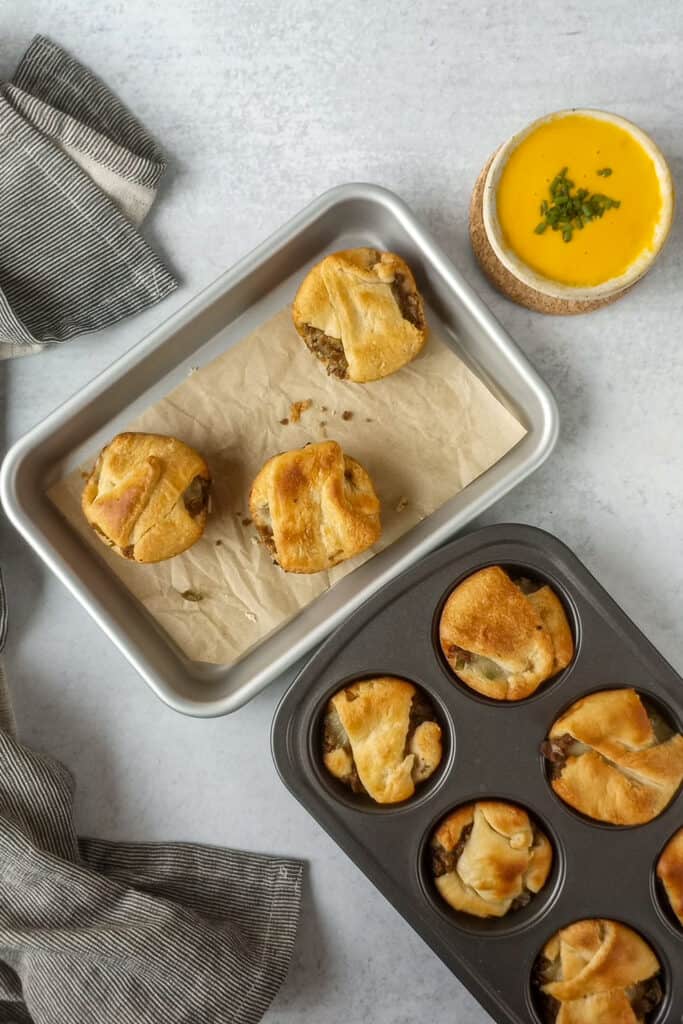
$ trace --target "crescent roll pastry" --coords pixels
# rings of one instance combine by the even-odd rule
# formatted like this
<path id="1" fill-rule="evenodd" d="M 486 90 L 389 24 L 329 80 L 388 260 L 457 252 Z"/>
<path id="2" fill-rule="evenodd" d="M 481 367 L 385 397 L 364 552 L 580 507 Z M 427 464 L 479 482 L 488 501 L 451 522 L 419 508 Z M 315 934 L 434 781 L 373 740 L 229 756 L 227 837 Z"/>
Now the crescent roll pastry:
<path id="1" fill-rule="evenodd" d="M 535 965 L 534 978 L 543 995 L 546 1021 L 560 1024 L 642 1024 L 661 1002 L 663 994 L 658 977 L 660 964 L 650 946 L 632 929 L 620 923 L 605 919 L 586 919 L 574 923 L 556 933 L 544 947 Z"/>
<path id="2" fill-rule="evenodd" d="M 407 681 L 392 677 L 380 677 L 354 683 L 337 692 L 328 703 L 324 722 L 323 743 L 323 760 L 327 770 L 357 793 L 366 792 L 376 803 L 387 804 L 405 800 L 413 795 L 416 785 L 431 776 L 440 763 L 442 755 L 441 731 L 432 705 L 423 693 Z"/>
<path id="3" fill-rule="evenodd" d="M 671 907 L 679 922 L 683 927 L 683 826 L 670 839 L 659 858 L 657 866 L 657 875 L 663 886 Z"/>
<path id="4" fill-rule="evenodd" d="M 183 552 L 202 536 L 207 518 L 211 478 L 207 464 L 201 455 L 189 446 L 173 437 L 142 433 L 121 433 L 102 450 L 84 488 L 81 504 L 84 515 L 101 540 L 120 556 L 142 563 L 159 562 Z"/>
<path id="5" fill-rule="evenodd" d="M 369 248 L 359 248 L 331 254 L 313 267 L 300 286 L 293 304 L 293 319 L 297 331 L 313 354 L 324 363 L 329 374 L 356 382 L 367 382 L 386 377 L 414 359 L 426 342 L 427 332 L 423 303 L 410 268 L 398 255 Z"/>
<path id="6" fill-rule="evenodd" d="M 377 541 L 381 535 L 380 505 L 368 473 L 359 463 L 344 454 L 338 443 L 327 441 L 277 455 L 266 462 L 254 481 L 249 498 L 250 513 L 262 539 L 277 563 L 287 572 L 314 573 L 331 567 L 365 550 Z"/>
<path id="7" fill-rule="evenodd" d="M 591 818 L 617 825 L 636 825 L 651 821 L 665 809 L 683 780 L 683 736 L 674 733 L 656 713 L 648 710 L 635 690 L 626 688 L 593 693 L 575 702 L 553 725 L 541 751 L 551 764 L 551 787 L 567 804 Z"/>
<path id="8" fill-rule="evenodd" d="M 479 917 L 500 917 L 525 905 L 544 885 L 551 869 L 553 853 L 550 842 L 524 810 L 512 804 L 498 801 L 478 801 L 458 808 L 441 822 L 431 838 L 431 863 L 437 889 L 444 900 L 455 909 Z"/>
<path id="9" fill-rule="evenodd" d="M 442 650 L 453 672 L 471 688 L 484 695 L 499 700 L 518 700 L 529 696 L 545 681 L 566 667 L 572 660 L 574 651 L 572 634 L 563 606 L 554 591 L 547 585 L 538 587 L 527 579 L 512 580 L 500 566 L 491 566 L 478 571 L 468 577 L 454 589 L 446 601 L 440 620 L 439 633 Z"/>

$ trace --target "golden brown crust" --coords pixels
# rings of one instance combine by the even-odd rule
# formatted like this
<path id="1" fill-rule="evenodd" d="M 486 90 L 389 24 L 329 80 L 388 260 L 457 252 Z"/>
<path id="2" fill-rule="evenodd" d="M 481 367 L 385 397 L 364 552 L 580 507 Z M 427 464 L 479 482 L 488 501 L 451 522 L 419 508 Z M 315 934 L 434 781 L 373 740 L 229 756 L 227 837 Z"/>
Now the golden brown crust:
<path id="1" fill-rule="evenodd" d="M 532 288 L 518 278 L 500 262 L 490 243 L 484 226 L 483 213 L 483 200 L 485 183 L 492 156 L 481 172 L 475 184 L 470 202 L 469 221 L 470 239 L 473 251 L 482 270 L 493 286 L 512 301 L 530 310 L 551 315 L 574 315 L 593 311 L 614 302 L 631 289 L 627 288 L 615 295 L 597 299 L 579 300 L 557 298 L 546 295 Z"/>
<path id="2" fill-rule="evenodd" d="M 573 637 L 562 604 L 548 585 L 526 595 L 499 566 L 491 566 L 474 573 L 457 586 L 448 597 L 441 616 L 439 631 L 441 647 L 450 666 L 456 675 L 477 692 L 498 700 L 518 700 L 529 696 L 545 681 L 566 667 L 573 657 Z"/>
<path id="3" fill-rule="evenodd" d="M 528 594 L 527 598 L 535 609 L 552 640 L 554 652 L 553 675 L 557 673 L 569 665 L 574 655 L 574 646 L 572 632 L 564 609 L 560 600 L 552 589 L 546 585 Z"/>
<path id="4" fill-rule="evenodd" d="M 329 701 L 326 715 L 323 760 L 329 772 L 358 791 L 365 791 L 379 804 L 393 803 L 405 800 L 413 795 L 416 784 L 428 778 L 438 767 L 442 754 L 441 731 L 431 707 L 411 683 L 394 677 L 379 677 L 352 684 L 337 692 Z M 413 719 L 417 700 L 422 714 L 418 723 Z"/>
<path id="5" fill-rule="evenodd" d="M 381 534 L 380 505 L 369 476 L 359 463 L 345 455 L 337 442 L 327 441 L 277 455 L 266 462 L 254 481 L 249 498 L 250 515 L 278 564 L 287 572 L 312 573 L 327 569 L 365 550 L 377 541 Z"/>
<path id="6" fill-rule="evenodd" d="M 665 809 L 683 780 L 683 736 L 675 734 L 660 742 L 657 738 L 646 709 L 636 691 L 632 689 L 614 689 L 591 694 L 574 703 L 553 725 L 549 733 L 550 745 L 546 755 L 553 759 L 553 742 L 571 736 L 580 746 L 571 746 L 556 764 L 552 787 L 566 803 L 592 818 L 618 825 L 636 825 L 650 821 Z"/>
<path id="7" fill-rule="evenodd" d="M 527 813 L 515 805 L 500 801 L 479 801 L 458 808 L 443 820 L 432 836 L 431 845 L 435 884 L 442 898 L 455 909 L 479 917 L 502 917 L 514 906 L 521 906 L 546 883 L 552 864 L 552 847 L 544 833 L 533 825 Z"/>
<path id="8" fill-rule="evenodd" d="M 85 485 L 81 502 L 84 515 L 99 537 L 117 554 L 141 563 L 158 562 L 175 556 L 188 548 L 202 536 L 208 513 L 208 497 L 211 478 L 207 464 L 201 455 L 183 442 L 168 436 L 129 432 L 117 435 L 102 451 Z"/>
<path id="9" fill-rule="evenodd" d="M 670 839 L 659 858 L 657 866 L 657 875 L 663 885 L 671 907 L 679 922 L 683 927 L 683 826 Z"/>
<path id="10" fill-rule="evenodd" d="M 359 248 L 333 253 L 314 266 L 301 284 L 293 303 L 293 318 L 296 329 L 308 346 L 327 367 L 329 372 L 356 382 L 367 382 L 386 377 L 414 359 L 425 343 L 427 334 L 423 303 L 410 268 L 399 255 L 367 248 Z"/>
<path id="11" fill-rule="evenodd" d="M 541 952 L 547 961 L 542 974 L 551 979 L 541 985 L 541 991 L 561 1003 L 556 1024 L 580 1024 L 599 1021 L 603 1024 L 637 1024 L 645 1019 L 639 1005 L 642 1001 L 642 985 L 660 972 L 660 964 L 650 946 L 634 931 L 621 923 L 605 919 L 589 919 L 576 922 L 556 933 Z M 655 988 L 649 1002 L 661 1000 L 661 990 Z"/>

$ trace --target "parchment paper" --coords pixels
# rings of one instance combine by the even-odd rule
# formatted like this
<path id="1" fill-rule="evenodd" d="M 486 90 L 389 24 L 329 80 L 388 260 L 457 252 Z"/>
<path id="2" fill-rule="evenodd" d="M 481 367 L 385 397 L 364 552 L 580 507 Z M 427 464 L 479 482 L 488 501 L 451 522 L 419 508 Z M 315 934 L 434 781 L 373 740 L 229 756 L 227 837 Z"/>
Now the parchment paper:
<path id="1" fill-rule="evenodd" d="M 525 430 L 433 330 L 420 357 L 389 378 L 363 386 L 329 377 L 296 334 L 288 307 L 217 359 L 192 373 L 180 386 L 130 424 L 128 429 L 175 435 L 204 454 L 213 474 L 212 510 L 204 537 L 185 553 L 163 563 L 139 566 L 111 553 L 88 526 L 79 508 L 84 472 L 89 472 L 96 457 L 52 487 L 48 497 L 190 659 L 229 665 L 353 569 L 415 525 L 496 462 L 524 436 Z M 371 550 L 327 572 L 307 576 L 287 574 L 272 563 L 248 519 L 248 495 L 251 482 L 267 458 L 276 453 L 330 437 L 368 469 L 382 503 L 382 540 Z M 312 402 L 295 423 L 289 409 L 293 402 Z M 190 590 L 199 601 L 181 596 Z"/>

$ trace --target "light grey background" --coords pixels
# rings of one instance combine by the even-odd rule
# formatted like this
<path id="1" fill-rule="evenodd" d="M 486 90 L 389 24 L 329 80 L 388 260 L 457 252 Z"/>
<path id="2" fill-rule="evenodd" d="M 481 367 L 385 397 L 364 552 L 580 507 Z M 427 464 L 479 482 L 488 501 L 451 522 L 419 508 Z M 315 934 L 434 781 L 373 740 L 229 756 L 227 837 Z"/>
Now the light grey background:
<path id="1" fill-rule="evenodd" d="M 470 187 L 488 156 L 507 136 L 541 113 L 568 106 L 601 106 L 636 120 L 664 148 L 679 184 L 683 177 L 683 7 L 678 3 L 490 3 L 348 2 L 332 4 L 269 0 L 240 4 L 209 0 L 107 0 L 24 0 L 0 5 L 0 75 L 8 76 L 34 32 L 46 33 L 99 73 L 167 148 L 171 167 L 144 232 L 184 280 L 176 295 L 132 321 L 49 353 L 3 365 L 6 443 L 18 437 L 322 190 L 343 181 L 368 180 L 393 188 L 412 206 L 549 382 L 559 401 L 563 431 L 552 461 L 487 515 L 486 521 L 524 521 L 549 529 L 568 542 L 674 665 L 683 671 L 683 400 L 683 302 L 680 222 L 656 270 L 619 304 L 583 318 L 550 319 L 518 309 L 492 291 L 474 265 L 466 235 Z M 266 1020 L 271 1024 L 301 1020 L 385 1024 L 483 1024 L 486 1014 L 284 790 L 271 764 L 268 734 L 273 710 L 289 679 L 283 679 L 231 718 L 194 722 L 164 708 L 64 589 L 50 577 L 18 537 L 6 530 L 1 545 L 12 607 L 8 665 L 22 737 L 68 762 L 79 780 L 77 813 L 80 830 L 109 837 L 198 840 L 299 856 L 310 862 L 296 961 Z"/>

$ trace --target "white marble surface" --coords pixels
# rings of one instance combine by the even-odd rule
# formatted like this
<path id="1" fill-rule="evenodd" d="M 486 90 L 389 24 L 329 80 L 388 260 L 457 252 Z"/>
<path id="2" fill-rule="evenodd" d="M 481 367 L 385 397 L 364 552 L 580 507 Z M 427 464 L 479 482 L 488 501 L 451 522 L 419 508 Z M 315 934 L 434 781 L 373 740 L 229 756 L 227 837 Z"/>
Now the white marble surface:
<path id="1" fill-rule="evenodd" d="M 467 204 L 474 177 L 494 147 L 512 131 L 546 110 L 575 105 L 602 106 L 634 119 L 656 137 L 682 181 L 683 7 L 675 0 L 647 5 L 606 0 L 589 8 L 574 3 L 470 2 L 316 4 L 304 0 L 228 3 L 223 0 L 107 0 L 26 0 L 0 6 L 0 74 L 8 75 L 34 32 L 45 32 L 97 70 L 153 131 L 169 152 L 170 170 L 145 232 L 183 279 L 181 291 L 135 320 L 50 353 L 2 366 L 5 442 L 14 440 L 319 192 L 346 180 L 369 180 L 391 187 L 410 203 L 547 379 L 558 397 L 563 427 L 557 450 L 547 465 L 488 514 L 486 521 L 524 521 L 548 528 L 570 544 L 679 670 L 683 670 L 683 541 L 683 372 L 680 222 L 656 271 L 617 305 L 582 319 L 546 319 L 513 306 L 492 292 L 475 267 L 467 243 Z M 79 780 L 77 813 L 80 830 L 111 837 L 190 839 L 296 855 L 310 862 L 296 963 L 266 1019 L 272 1024 L 292 1021 L 481 1024 L 488 1016 L 283 789 L 270 762 L 268 734 L 272 712 L 288 681 L 284 678 L 233 717 L 206 722 L 182 718 L 162 706 L 88 617 L 11 531 L 1 538 L 12 612 L 8 665 L 22 737 L 68 762 Z"/>

